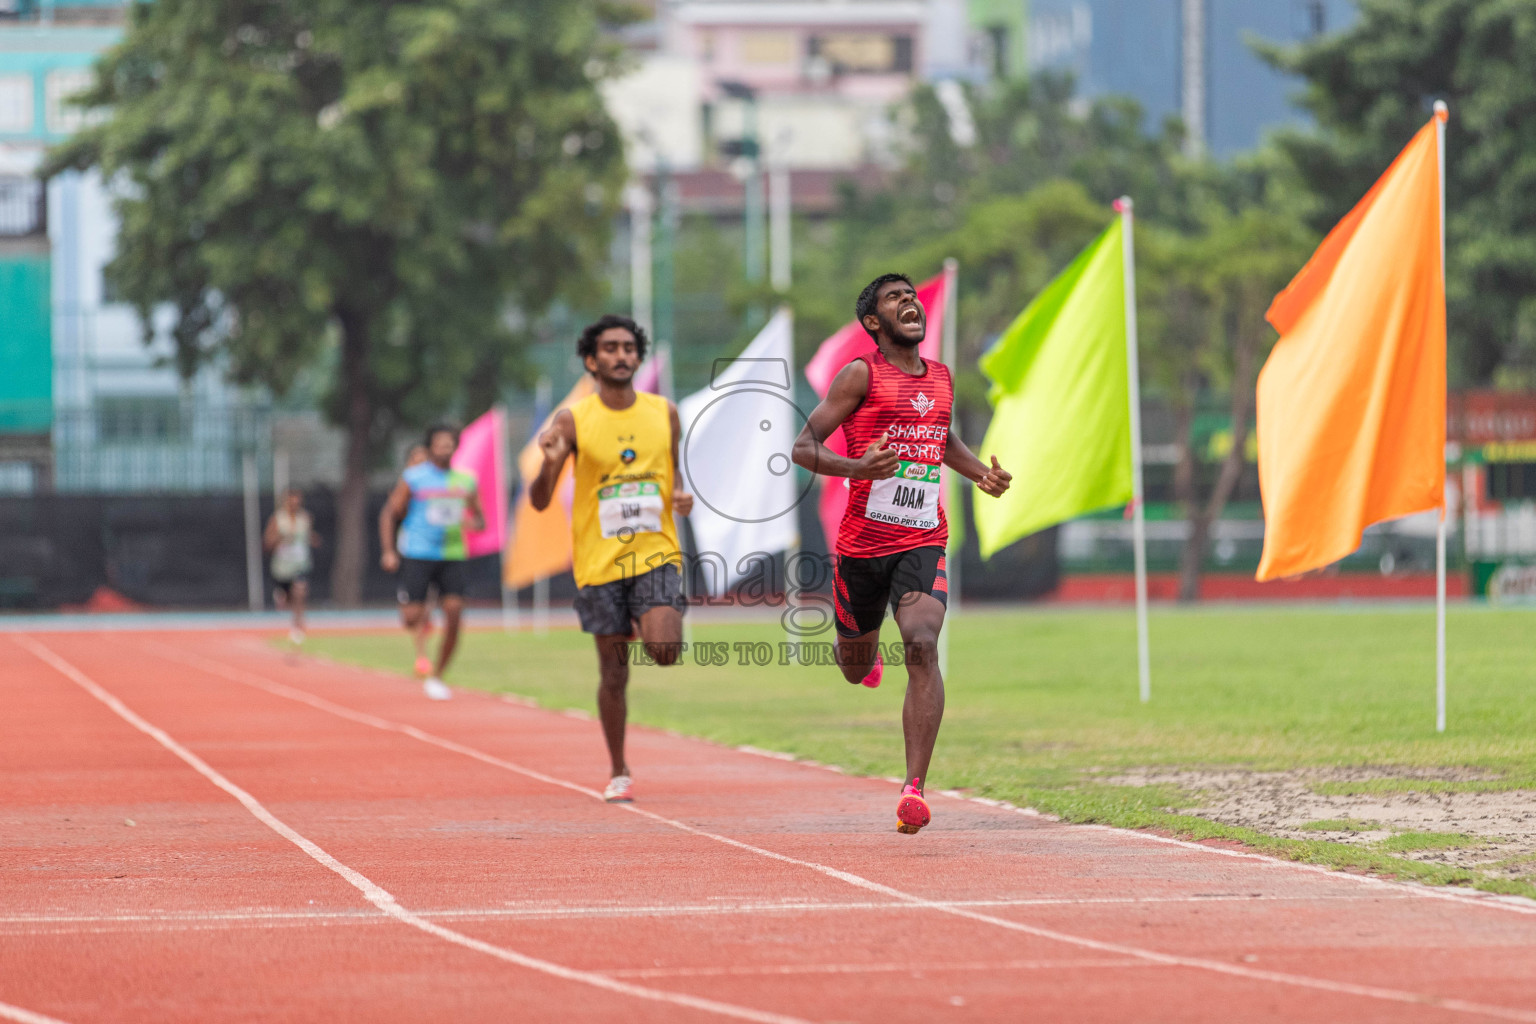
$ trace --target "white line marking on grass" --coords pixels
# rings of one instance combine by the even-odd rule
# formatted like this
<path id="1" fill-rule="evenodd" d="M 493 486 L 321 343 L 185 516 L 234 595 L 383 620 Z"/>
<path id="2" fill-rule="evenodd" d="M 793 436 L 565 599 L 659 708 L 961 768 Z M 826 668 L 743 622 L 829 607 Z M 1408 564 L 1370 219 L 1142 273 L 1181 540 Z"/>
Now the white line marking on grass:
<path id="1" fill-rule="evenodd" d="M 1066 959 L 1041 959 L 992 962 L 943 962 L 844 964 L 805 964 L 721 967 L 650 968 L 606 970 L 602 972 L 612 977 L 639 978 L 645 979 L 706 977 L 742 977 L 879 973 L 920 973 L 974 971 L 1047 970 L 1093 968 L 1143 968 L 1159 966 L 1137 958 L 1070 958 Z"/>
<path id="2" fill-rule="evenodd" d="M 21 1024 L 67 1024 L 59 1019 L 6 1003 L 0 1002 L 0 1017 Z"/>
<path id="3" fill-rule="evenodd" d="M 1020 933 L 1096 951 L 1137 958 L 1151 963 L 1189 968 L 1239 978 L 1394 1003 L 1434 1007 L 1450 1011 L 1536 1024 L 1536 1012 L 1408 991 L 1267 970 L 1198 957 L 1162 953 L 1121 943 L 1101 941 L 995 916 L 921 897 L 834 867 L 786 855 L 689 825 L 629 803 L 610 806 L 686 833 L 782 863 L 797 866 L 896 901 Z M 304 691 L 203 657 L 168 648 L 169 657 L 218 676 L 271 692 L 386 731 L 398 732 L 524 776 L 602 801 L 602 795 L 596 790 L 534 770 L 404 724 L 357 712 Z"/>
<path id="4" fill-rule="evenodd" d="M 375 908 L 405 924 L 451 943 L 547 975 L 628 996 L 764 1024 L 809 1024 L 795 1017 L 756 1010 L 713 1000 L 636 985 L 584 970 L 573 969 L 488 943 L 433 923 L 402 907 L 394 896 L 356 870 L 345 865 L 272 814 L 264 805 L 155 725 L 142 718 L 80 670 L 31 637 L 21 634 L 12 637 L 16 642 L 88 692 L 134 728 L 145 734 L 244 806 L 257 819 L 357 889 Z"/>

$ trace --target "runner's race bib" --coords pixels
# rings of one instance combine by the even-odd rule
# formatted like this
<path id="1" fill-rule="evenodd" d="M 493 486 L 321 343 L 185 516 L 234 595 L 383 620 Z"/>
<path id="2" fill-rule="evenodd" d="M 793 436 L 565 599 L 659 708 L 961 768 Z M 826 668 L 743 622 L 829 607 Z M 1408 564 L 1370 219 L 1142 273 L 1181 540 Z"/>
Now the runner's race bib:
<path id="1" fill-rule="evenodd" d="M 938 509 L 940 489 L 940 466 L 922 463 L 902 461 L 895 477 L 872 482 L 866 507 L 866 519 L 916 529 L 932 529 L 938 526 Z"/>
<path id="2" fill-rule="evenodd" d="M 603 538 L 617 537 L 626 540 L 636 534 L 661 532 L 664 505 L 659 483 L 644 481 L 632 481 L 600 488 L 598 492 L 599 521 Z"/>
<path id="3" fill-rule="evenodd" d="M 274 579 L 290 579 L 300 574 L 308 572 L 311 568 L 309 546 L 306 539 L 285 541 L 279 544 L 273 554 L 271 569 Z"/>
<path id="4" fill-rule="evenodd" d="M 463 496 L 455 495 L 453 496 L 437 496 L 426 499 L 425 520 L 429 525 L 436 527 L 447 527 L 460 524 L 464 518 L 465 500 Z"/>

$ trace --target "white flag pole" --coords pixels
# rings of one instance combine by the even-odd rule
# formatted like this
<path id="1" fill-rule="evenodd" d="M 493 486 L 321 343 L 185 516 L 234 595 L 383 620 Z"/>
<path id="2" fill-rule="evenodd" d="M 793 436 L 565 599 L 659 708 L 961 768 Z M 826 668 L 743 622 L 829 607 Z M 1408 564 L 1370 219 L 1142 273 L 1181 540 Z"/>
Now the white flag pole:
<path id="1" fill-rule="evenodd" d="M 960 613 L 961 579 L 961 544 L 953 518 L 959 515 L 963 526 L 963 498 L 957 501 L 949 501 L 948 510 L 951 521 L 946 544 L 945 565 L 948 598 L 945 622 L 938 639 L 938 663 L 941 677 L 948 676 L 951 622 Z M 945 302 L 941 341 L 941 360 L 953 373 L 957 356 L 958 261 L 953 257 L 945 259 L 943 266 Z M 946 469 L 943 474 L 945 478 L 946 498 L 958 497 L 959 488 L 950 486 L 952 471 Z"/>
<path id="2" fill-rule="evenodd" d="M 1436 543 L 1436 732 L 1443 733 L 1446 728 L 1446 556 L 1447 522 L 1443 487 Z M 1438 169 L 1442 290 L 1444 286 L 1446 272 L 1445 221 L 1445 131 L 1448 114 L 1448 105 L 1443 100 L 1435 102 L 1434 111 L 1436 120 Z"/>
<path id="3" fill-rule="evenodd" d="M 499 415 L 499 428 L 494 439 L 499 477 L 499 497 L 502 504 L 502 530 L 499 538 L 498 559 L 502 615 L 502 627 L 504 632 L 516 632 L 519 627 L 519 610 L 517 593 L 506 585 L 506 551 L 510 534 L 516 496 L 516 491 L 511 487 L 512 481 L 510 459 L 510 421 L 505 406 L 498 404 L 495 409 Z"/>
<path id="4" fill-rule="evenodd" d="M 801 539 L 798 526 L 799 505 L 796 501 L 788 514 L 794 516 L 796 527 L 793 541 L 785 550 L 785 613 L 783 620 L 786 630 L 786 642 L 795 643 L 800 639 L 797 631 L 795 613 L 796 609 L 795 598 L 798 588 L 798 578 L 791 578 L 791 571 L 798 577 L 798 557 L 801 551 Z M 788 348 L 789 353 L 788 378 L 791 390 L 791 401 L 797 380 L 793 357 L 793 309 L 787 304 L 779 306 L 779 311 L 787 320 L 791 342 Z M 791 459 L 788 471 L 792 474 L 797 471 Z M 787 204 L 787 185 L 785 199 Z"/>
<path id="5" fill-rule="evenodd" d="M 1122 243 L 1124 276 L 1125 314 L 1132 468 L 1133 535 L 1140 699 L 1144 703 L 1151 701 L 1148 626 L 1146 553 L 1138 345 L 1133 232 L 1133 200 L 1128 196 L 1123 196 L 1113 204 L 1123 224 Z"/>

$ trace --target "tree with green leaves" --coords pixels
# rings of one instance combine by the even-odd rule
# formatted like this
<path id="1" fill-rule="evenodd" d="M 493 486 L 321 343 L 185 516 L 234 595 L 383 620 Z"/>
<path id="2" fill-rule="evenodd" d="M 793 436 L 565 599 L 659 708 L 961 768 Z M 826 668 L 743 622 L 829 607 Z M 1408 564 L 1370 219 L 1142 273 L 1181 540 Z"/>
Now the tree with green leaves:
<path id="1" fill-rule="evenodd" d="M 597 83 L 616 69 L 622 54 L 603 29 L 624 11 L 599 0 L 231 0 L 221 3 L 158 0 L 130 5 L 127 37 L 98 63 L 94 86 L 79 101 L 109 115 L 54 151 L 44 173 L 97 167 L 116 190 L 121 230 L 108 278 L 141 315 L 148 336 L 156 312 L 171 309 L 177 364 L 185 375 L 212 361 L 237 381 L 284 391 L 302 369 L 324 359 L 334 364 L 328 410 L 348 434 L 332 586 L 337 602 L 357 602 L 367 553 L 367 479 L 396 428 L 450 411 L 472 414 L 486 407 L 519 363 L 513 322 L 536 314 L 558 295 L 592 294 L 624 173 L 620 139 L 601 102 Z"/>
<path id="2" fill-rule="evenodd" d="M 1266 47 L 1264 53 L 1276 66 L 1306 78 L 1301 104 L 1316 117 L 1316 129 L 1289 131 L 1278 140 L 1315 196 L 1312 227 L 1326 232 L 1359 200 L 1417 130 L 1429 120 L 1435 99 L 1450 104 L 1446 159 L 1448 312 L 1455 373 L 1467 384 L 1536 383 L 1536 3 L 1531 0 L 1359 0 L 1359 17 L 1348 30 L 1291 48 Z"/>
<path id="3" fill-rule="evenodd" d="M 1180 597 L 1197 599 L 1213 524 L 1220 518 L 1244 471 L 1256 376 L 1274 336 L 1262 317 L 1271 299 L 1303 263 L 1315 240 L 1299 215 L 1296 175 L 1285 161 L 1267 153 L 1226 165 L 1184 158 L 1181 128 L 1174 122 L 1149 135 L 1134 101 L 1112 97 L 1076 102 L 1069 81 L 1042 75 L 1032 80 L 966 88 L 976 136 L 968 147 L 955 142 L 949 112 L 931 89 L 916 89 L 905 115 L 911 135 L 907 162 L 882 188 L 849 195 L 836 235 L 812 257 L 829 263 L 825 272 L 802 274 L 796 291 L 797 325 L 811 344 L 847 319 L 846 298 L 827 290 L 846 279 L 830 267 L 856 267 L 856 280 L 893 267 L 924 275 L 952 255 L 962 264 L 956 382 L 957 414 L 966 433 L 981 435 L 989 413 L 985 382 L 975 365 L 984 347 L 1109 222 L 1111 200 L 1124 193 L 1135 197 L 1140 337 L 1146 393 L 1170 411 L 1180 458 L 1174 473 L 1174 496 L 1191 528 L 1180 559 Z M 1233 442 L 1212 475 L 1194 448 L 1195 413 L 1218 402 L 1229 409 Z"/>

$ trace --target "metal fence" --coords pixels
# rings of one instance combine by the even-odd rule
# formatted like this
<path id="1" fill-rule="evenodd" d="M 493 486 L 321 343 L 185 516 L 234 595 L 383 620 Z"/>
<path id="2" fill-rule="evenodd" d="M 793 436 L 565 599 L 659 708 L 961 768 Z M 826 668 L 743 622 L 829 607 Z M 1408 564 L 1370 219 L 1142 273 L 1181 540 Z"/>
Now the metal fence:
<path id="1" fill-rule="evenodd" d="M 206 406 L 173 396 L 158 398 L 100 396 L 89 409 L 55 409 L 52 431 L 51 490 L 61 493 L 190 493 L 201 494 L 238 493 L 242 487 L 242 465 L 245 455 L 254 455 L 264 479 L 270 479 L 271 453 L 271 411 L 257 406 Z"/>

